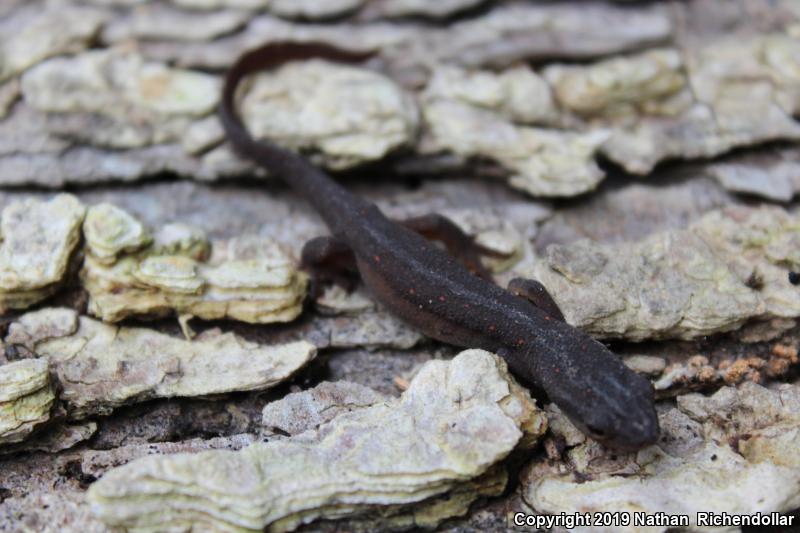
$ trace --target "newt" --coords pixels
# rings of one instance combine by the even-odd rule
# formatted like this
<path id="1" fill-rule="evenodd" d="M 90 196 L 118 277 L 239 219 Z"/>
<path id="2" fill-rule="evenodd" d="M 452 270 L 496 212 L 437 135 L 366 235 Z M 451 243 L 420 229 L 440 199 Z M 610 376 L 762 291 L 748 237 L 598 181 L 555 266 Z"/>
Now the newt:
<path id="1" fill-rule="evenodd" d="M 309 202 L 326 223 L 332 235 L 311 240 L 302 251 L 302 264 L 319 278 L 342 282 L 355 269 L 375 299 L 405 322 L 433 339 L 459 347 L 479 348 L 498 354 L 506 361 L 513 375 L 543 391 L 582 432 L 609 447 L 633 451 L 655 442 L 660 434 L 651 383 L 625 366 L 620 359 L 603 344 L 568 323 L 545 287 L 536 280 L 517 278 L 505 290 L 490 281 L 479 259 L 486 251 L 447 218 L 434 214 L 400 222 L 389 219 L 373 204 L 353 194 L 300 155 L 270 141 L 254 139 L 237 114 L 235 100 L 240 82 L 248 75 L 293 61 L 316 58 L 349 63 L 362 62 L 372 54 L 347 51 L 319 43 L 275 42 L 242 54 L 229 69 L 222 90 L 219 115 L 228 139 L 237 152 L 267 169 Z M 446 251 L 431 240 L 440 240 Z"/>

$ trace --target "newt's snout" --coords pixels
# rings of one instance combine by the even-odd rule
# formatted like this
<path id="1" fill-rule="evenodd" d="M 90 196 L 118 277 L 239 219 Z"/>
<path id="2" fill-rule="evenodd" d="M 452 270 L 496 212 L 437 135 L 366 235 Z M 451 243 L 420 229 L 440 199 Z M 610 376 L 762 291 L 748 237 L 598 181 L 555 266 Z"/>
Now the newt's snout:
<path id="1" fill-rule="evenodd" d="M 659 424 L 654 402 L 652 387 L 647 379 L 626 368 L 626 377 L 620 383 L 620 394 L 610 394 L 599 402 L 598 408 L 585 415 L 584 431 L 591 437 L 609 447 L 625 451 L 634 451 L 655 443 L 659 436 Z"/>

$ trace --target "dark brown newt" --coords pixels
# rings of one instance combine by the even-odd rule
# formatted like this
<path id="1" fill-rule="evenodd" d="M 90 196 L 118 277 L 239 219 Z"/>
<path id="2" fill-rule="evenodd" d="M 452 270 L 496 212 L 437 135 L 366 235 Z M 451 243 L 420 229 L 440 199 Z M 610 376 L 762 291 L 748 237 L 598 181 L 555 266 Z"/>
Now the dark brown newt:
<path id="1" fill-rule="evenodd" d="M 364 61 L 369 55 L 341 50 L 322 43 L 271 43 L 240 56 L 226 76 L 219 112 L 228 138 L 236 150 L 284 180 L 319 212 L 333 236 L 312 240 L 303 251 L 304 263 L 318 272 L 323 260 L 344 270 L 351 262 L 375 298 L 392 312 L 429 337 L 456 346 L 486 349 L 503 357 L 515 375 L 543 390 L 585 434 L 614 448 L 632 451 L 655 442 L 660 434 L 651 382 L 627 368 L 607 347 L 566 322 L 556 304 L 541 284 L 533 280 L 513 280 L 507 291 L 475 274 L 481 271 L 474 252 L 481 251 L 451 222 L 434 214 L 403 223 L 388 219 L 375 205 L 352 194 L 299 155 L 268 141 L 254 140 L 235 111 L 236 90 L 241 80 L 250 73 L 296 60 L 315 58 L 348 62 Z M 462 261 L 437 246 L 422 235 L 440 238 Z"/>

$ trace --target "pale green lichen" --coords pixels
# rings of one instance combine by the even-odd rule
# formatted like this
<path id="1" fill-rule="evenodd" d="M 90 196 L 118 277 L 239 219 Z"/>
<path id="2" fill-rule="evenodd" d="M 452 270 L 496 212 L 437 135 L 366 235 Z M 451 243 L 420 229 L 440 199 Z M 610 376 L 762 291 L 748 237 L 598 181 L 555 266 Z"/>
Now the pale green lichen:
<path id="1" fill-rule="evenodd" d="M 657 233 L 637 243 L 598 244 L 587 241 L 548 247 L 545 256 L 522 275 L 539 279 L 553 296 L 569 322 L 599 337 L 619 337 L 635 340 L 658 338 L 690 338 L 735 329 L 752 318 L 800 317 L 800 293 L 792 288 L 787 277 L 790 269 L 800 267 L 800 219 L 777 207 L 732 207 L 724 210 L 711 212 L 685 230 Z"/>
<path id="2" fill-rule="evenodd" d="M 40 425 L 49 419 L 55 396 L 50 384 L 48 362 L 44 359 L 27 359 L 0 365 L 0 445 L 18 443 L 26 438 Z"/>
<path id="3" fill-rule="evenodd" d="M 424 92 L 425 98 L 430 100 L 436 98 L 458 101 L 486 110 L 495 112 L 516 123 L 525 124 L 556 125 L 560 114 L 553 99 L 550 87 L 546 81 L 530 68 L 521 66 L 508 69 L 498 73 L 481 70 L 469 70 L 450 65 L 439 65 L 433 72 Z"/>
<path id="4" fill-rule="evenodd" d="M 89 47 L 93 39 L 109 16 L 101 10 L 73 5 L 68 6 L 50 5 L 43 9 L 39 7 L 32 10 L 20 9 L 0 31 L 0 82 L 19 74 L 48 57 L 64 54 L 74 53 Z"/>
<path id="5" fill-rule="evenodd" d="M 41 112 L 61 114 L 63 132 L 73 139 L 104 147 L 122 149 L 139 148 L 156 144 L 177 143 L 183 140 L 186 130 L 212 112 L 217 102 L 219 90 L 219 79 L 209 74 L 170 67 L 162 63 L 146 60 L 136 52 L 125 47 L 86 51 L 76 55 L 49 59 L 28 70 L 21 78 L 21 92 L 27 105 Z M 69 91 L 53 90 L 60 87 L 69 87 Z M 219 130 L 216 142 L 223 140 Z"/>
<path id="6" fill-rule="evenodd" d="M 800 42 L 796 37 L 779 33 L 717 39 L 684 49 L 683 58 L 691 96 L 661 110 L 648 111 L 629 124 L 614 129 L 614 133 L 602 149 L 606 155 L 632 173 L 647 174 L 660 161 L 673 157 L 690 158 L 715 156 L 736 147 L 780 139 L 800 139 L 800 126 L 792 117 L 800 108 L 800 79 L 796 54 L 791 53 Z"/>
<path id="7" fill-rule="evenodd" d="M 547 68 L 543 74 L 553 88 L 554 96 L 563 108 L 583 116 L 602 115 L 614 116 L 624 113 L 652 112 L 657 102 L 673 95 L 686 87 L 687 82 L 680 53 L 672 49 L 660 49 L 645 52 L 641 54 L 610 59 L 587 66 L 572 66 L 558 65 Z"/>
<path id="8" fill-rule="evenodd" d="M 127 251 L 135 251 L 150 243 L 151 239 L 149 233 L 139 221 L 125 211 L 111 204 L 102 203 L 90 207 L 87 211 L 83 226 L 83 230 L 87 248 L 89 253 L 102 262 L 113 263 L 119 253 Z"/>
<path id="9" fill-rule="evenodd" d="M 318 151 L 328 167 L 341 168 L 379 159 L 394 150 L 410 144 L 415 138 L 419 122 L 417 106 L 413 98 L 390 78 L 369 70 L 315 60 L 289 64 L 272 73 L 259 75 L 243 99 L 242 114 L 254 136 L 273 140 L 289 148 Z"/>
<path id="10" fill-rule="evenodd" d="M 61 194 L 46 202 L 27 200 L 12 203 L 3 210 L 0 232 L 2 239 L 0 246 L 0 311 L 25 308 L 53 294 L 61 285 L 68 273 L 70 264 L 81 237 L 80 227 L 84 217 L 85 208 L 74 196 Z"/>
<path id="11" fill-rule="evenodd" d="M 431 499 L 459 490 L 466 483 L 480 481 L 495 487 L 488 493 L 497 493 L 499 471 L 489 469 L 519 444 L 526 428 L 534 430 L 537 437 L 544 431 L 544 420 L 526 391 L 514 382 L 501 359 L 480 350 L 469 350 L 450 361 L 432 361 L 423 366 L 402 397 L 354 409 L 290 439 L 254 444 L 238 452 L 218 451 L 143 458 L 108 473 L 90 488 L 88 497 L 93 513 L 109 525 L 150 532 L 173 528 L 202 528 L 230 531 L 288 531 L 319 518 L 340 518 L 375 511 L 390 518 L 414 507 L 420 515 L 397 520 L 431 526 L 455 512 L 463 512 L 475 495 L 463 495 L 449 504 L 446 499 L 433 503 Z"/>
<path id="12" fill-rule="evenodd" d="M 70 57 L 60 57 L 47 60 L 28 71 L 22 78 L 22 91 L 30 105 L 42 111 L 57 112 L 81 112 L 100 113 L 113 118 L 125 118 L 125 114 L 138 111 L 153 123 L 171 116 L 196 117 L 212 112 L 218 98 L 219 81 L 216 77 L 198 72 L 170 68 L 162 63 L 147 61 L 135 52 L 122 48 L 87 51 Z M 53 92 L 52 88 L 69 81 L 71 90 L 67 93 Z"/>
<path id="13" fill-rule="evenodd" d="M 84 317 L 68 309 L 44 309 L 26 314 L 10 325 L 6 343 L 25 347 L 38 357 L 48 361 L 60 384 L 59 396 L 71 417 L 79 418 L 98 413 L 107 413 L 121 405 L 154 398 L 209 395 L 236 391 L 263 390 L 282 382 L 316 356 L 316 347 L 304 341 L 272 346 L 249 342 L 231 333 L 222 333 L 217 330 L 208 331 L 191 341 L 166 335 L 149 329 L 120 327 L 106 324 Z"/>
<path id="14" fill-rule="evenodd" d="M 423 113 L 432 137 L 431 150 L 450 152 L 466 158 L 487 158 L 495 161 L 510 172 L 509 182 L 514 186 L 536 196 L 569 196 L 593 190 L 604 176 L 595 161 L 595 154 L 607 139 L 608 133 L 599 129 L 583 133 L 579 132 L 537 128 L 517 125 L 497 113 L 458 101 L 434 96 L 424 101 Z"/>
<path id="15" fill-rule="evenodd" d="M 157 230 L 153 239 L 139 221 L 121 209 L 108 205 L 90 208 L 84 230 L 87 234 L 87 253 L 81 273 L 83 283 L 90 296 L 89 312 L 105 321 L 115 322 L 129 316 L 161 316 L 173 313 L 186 319 L 196 317 L 210 320 L 228 318 L 254 323 L 284 322 L 293 320 L 301 313 L 307 285 L 307 275 L 298 271 L 293 260 L 279 245 L 264 237 L 245 236 L 225 242 L 210 243 L 201 230 L 181 224 L 172 224 Z"/>

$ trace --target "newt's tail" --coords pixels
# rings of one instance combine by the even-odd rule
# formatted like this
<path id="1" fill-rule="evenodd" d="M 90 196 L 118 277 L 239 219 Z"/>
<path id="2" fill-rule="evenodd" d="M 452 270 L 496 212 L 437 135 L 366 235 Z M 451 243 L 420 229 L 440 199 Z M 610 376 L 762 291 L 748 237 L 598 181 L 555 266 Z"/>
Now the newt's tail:
<path id="1" fill-rule="evenodd" d="M 333 232 L 342 227 L 342 218 L 360 207 L 363 201 L 352 195 L 327 175 L 308 162 L 301 156 L 268 140 L 256 140 L 251 135 L 236 112 L 235 101 L 237 87 L 244 77 L 260 70 L 276 67 L 291 61 L 315 58 L 351 63 L 362 62 L 374 53 L 354 52 L 340 49 L 320 43 L 273 42 L 248 52 L 239 57 L 227 73 L 219 106 L 219 116 L 228 138 L 237 152 L 264 167 L 269 173 L 282 179 L 313 205 Z"/>
<path id="2" fill-rule="evenodd" d="M 229 70 L 225 78 L 221 100 L 219 106 L 219 115 L 228 138 L 238 152 L 265 167 L 272 173 L 291 183 L 295 176 L 290 176 L 298 170 L 292 160 L 301 158 L 269 141 L 263 140 L 255 140 L 248 131 L 236 111 L 235 100 L 237 88 L 242 79 L 251 74 L 261 70 L 270 69 L 292 61 L 317 58 L 341 62 L 354 63 L 363 61 L 372 56 L 375 52 L 357 52 L 344 50 L 322 43 L 311 42 L 307 43 L 281 41 L 266 44 L 241 55 Z"/>

